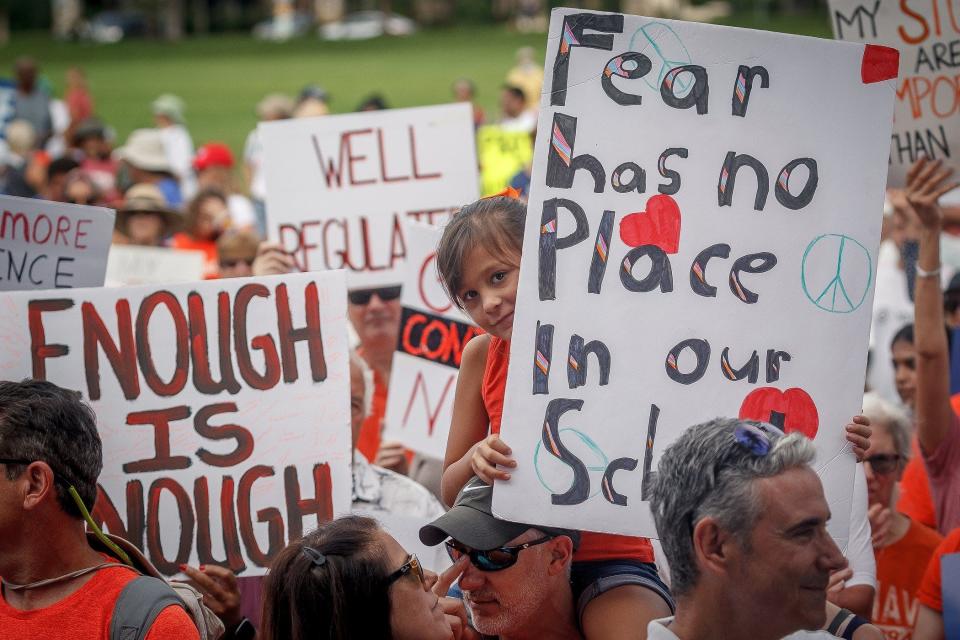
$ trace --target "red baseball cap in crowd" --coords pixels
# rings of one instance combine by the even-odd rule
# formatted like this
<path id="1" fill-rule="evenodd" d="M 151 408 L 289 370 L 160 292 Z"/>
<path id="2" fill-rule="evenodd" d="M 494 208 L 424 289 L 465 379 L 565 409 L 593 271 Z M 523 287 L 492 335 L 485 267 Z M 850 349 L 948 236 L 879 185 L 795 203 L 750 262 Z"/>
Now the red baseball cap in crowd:
<path id="1" fill-rule="evenodd" d="M 198 171 L 217 166 L 228 168 L 232 168 L 234 161 L 232 153 L 227 145 L 219 142 L 211 142 L 200 147 L 195 156 L 193 162 L 194 169 Z"/>

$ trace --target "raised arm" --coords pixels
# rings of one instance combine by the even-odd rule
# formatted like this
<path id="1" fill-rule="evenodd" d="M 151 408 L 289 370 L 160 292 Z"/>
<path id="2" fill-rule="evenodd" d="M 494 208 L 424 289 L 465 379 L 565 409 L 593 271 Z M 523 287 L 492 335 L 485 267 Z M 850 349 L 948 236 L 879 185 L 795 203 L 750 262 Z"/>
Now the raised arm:
<path id="1" fill-rule="evenodd" d="M 907 199 L 920 221 L 919 252 L 915 293 L 915 346 L 917 354 L 916 373 L 916 403 L 915 416 L 919 441 L 925 453 L 930 455 L 939 447 L 952 427 L 954 418 L 949 397 L 949 356 L 944 324 L 943 299 L 940 282 L 940 235 L 943 223 L 943 213 L 937 202 L 939 197 L 957 186 L 956 182 L 948 180 L 954 170 L 942 167 L 940 160 L 934 162 L 921 158 L 908 172 Z"/>

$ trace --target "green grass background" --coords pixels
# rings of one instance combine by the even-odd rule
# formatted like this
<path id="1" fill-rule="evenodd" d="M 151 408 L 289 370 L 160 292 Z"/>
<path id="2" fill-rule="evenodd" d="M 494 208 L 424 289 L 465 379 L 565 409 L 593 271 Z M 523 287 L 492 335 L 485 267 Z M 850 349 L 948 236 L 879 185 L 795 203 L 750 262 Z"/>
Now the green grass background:
<path id="1" fill-rule="evenodd" d="M 306 83 L 319 83 L 332 94 L 332 112 L 350 112 L 371 92 L 381 92 L 393 108 L 443 103 L 451 100 L 450 84 L 458 77 L 470 77 L 478 86 L 478 99 L 490 117 L 497 117 L 498 90 L 520 46 L 533 46 L 542 60 L 545 44 L 545 34 L 518 34 L 497 26 L 466 26 L 422 32 L 410 38 L 383 38 L 358 42 L 323 42 L 313 36 L 282 43 L 259 42 L 246 35 L 232 34 L 190 39 L 174 44 L 145 40 L 133 40 L 110 45 L 52 41 L 46 34 L 14 32 L 10 45 L 0 49 L 0 74 L 9 75 L 13 60 L 24 53 L 34 56 L 41 64 L 41 73 L 59 94 L 63 89 L 65 69 L 74 64 L 85 69 L 98 115 L 116 129 L 120 145 L 132 129 L 153 125 L 148 105 L 159 93 L 172 92 L 185 99 L 187 123 L 196 145 L 212 140 L 225 141 L 239 154 L 247 134 L 256 124 L 254 106 L 266 93 L 280 91 L 295 96 Z M 736 15 L 722 23 L 783 32 L 830 37 L 826 11 L 792 17 L 764 18 L 754 13 Z"/>

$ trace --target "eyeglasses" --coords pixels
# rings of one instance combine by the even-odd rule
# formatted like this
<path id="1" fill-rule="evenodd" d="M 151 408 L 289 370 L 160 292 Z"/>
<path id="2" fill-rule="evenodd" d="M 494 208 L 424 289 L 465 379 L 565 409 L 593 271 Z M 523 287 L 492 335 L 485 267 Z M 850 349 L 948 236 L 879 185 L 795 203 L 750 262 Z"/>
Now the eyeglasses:
<path id="1" fill-rule="evenodd" d="M 401 578 L 409 574 L 415 575 L 422 587 L 426 582 L 422 567 L 416 555 L 410 554 L 405 564 L 395 571 L 387 576 L 385 580 L 387 587 Z"/>
<path id="2" fill-rule="evenodd" d="M 749 424 L 741 424 L 735 428 L 734 435 L 735 442 L 742 448 L 756 456 L 760 457 L 765 456 L 769 453 L 773 445 L 767 432 L 760 426 Z"/>
<path id="3" fill-rule="evenodd" d="M 493 572 L 503 570 L 512 566 L 517 562 L 520 551 L 552 540 L 556 536 L 546 536 L 533 541 L 510 547 L 505 547 L 484 551 L 472 549 L 452 539 L 445 542 L 448 554 L 452 561 L 456 562 L 465 555 L 469 557 L 474 566 L 483 571 Z"/>
<path id="4" fill-rule="evenodd" d="M 384 302 L 398 299 L 400 297 L 402 288 L 401 286 L 370 289 L 355 290 L 348 292 L 348 298 L 351 303 L 355 305 L 365 305 L 369 303 L 374 293 Z"/>
<path id="5" fill-rule="evenodd" d="M 899 466 L 901 456 L 897 454 L 878 454 L 864 459 L 864 462 L 870 464 L 873 473 L 881 475 L 886 475 L 896 471 Z"/>

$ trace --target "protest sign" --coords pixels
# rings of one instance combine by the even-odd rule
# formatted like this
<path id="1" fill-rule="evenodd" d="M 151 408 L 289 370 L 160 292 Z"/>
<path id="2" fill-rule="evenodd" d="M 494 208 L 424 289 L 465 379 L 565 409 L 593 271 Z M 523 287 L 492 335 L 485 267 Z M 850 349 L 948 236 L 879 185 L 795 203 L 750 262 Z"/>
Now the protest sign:
<path id="1" fill-rule="evenodd" d="M 507 519 L 654 537 L 648 503 L 649 477 L 664 449 L 690 425 L 724 415 L 761 420 L 813 437 L 818 451 L 818 467 L 833 511 L 832 535 L 846 540 L 855 460 L 845 451 L 844 426 L 860 408 L 893 106 L 896 50 L 694 23 L 560 9 L 552 12 L 547 55 L 547 85 L 541 106 L 501 432 L 518 462 L 510 481 L 495 486 L 494 510 Z"/>
<path id="2" fill-rule="evenodd" d="M 479 197 L 471 107 L 465 103 L 439 106 L 369 112 L 262 123 L 257 130 L 263 141 L 269 235 L 280 241 L 302 271 L 345 268 L 348 272 L 349 289 L 396 285 L 402 280 L 400 268 L 407 250 L 400 220 L 413 219 L 433 224 L 443 223 L 452 211 Z"/>
<path id="3" fill-rule="evenodd" d="M 0 291 L 51 289 L 102 286 L 114 224 L 114 213 L 111 209 L 0 195 Z"/>
<path id="4" fill-rule="evenodd" d="M 486 125 L 477 130 L 477 148 L 481 174 L 482 192 L 484 196 L 497 193 L 509 186 L 513 177 L 528 166 L 532 159 L 533 153 L 532 135 L 525 131 L 506 129 L 498 125 Z"/>
<path id="5" fill-rule="evenodd" d="M 384 439 L 403 442 L 410 449 L 440 459 L 444 458 L 451 417 L 455 388 L 463 349 L 468 340 L 480 332 L 466 316 L 450 302 L 440 282 L 436 264 L 436 250 L 441 234 L 439 229 L 421 223 L 407 222 L 404 229 L 407 242 L 407 262 L 405 267 L 401 302 L 402 308 L 401 325 L 397 348 L 393 361 L 385 419 Z"/>
<path id="6" fill-rule="evenodd" d="M 929 3 L 889 0 L 829 0 L 832 27 L 836 38 L 850 41 L 881 44 L 897 48 L 900 52 L 900 71 L 896 86 L 895 122 L 890 144 L 889 187 L 904 187 L 907 169 L 921 156 L 944 160 L 960 170 L 957 154 L 960 149 L 960 79 L 955 70 L 960 61 L 960 28 L 954 4 L 949 2 L 942 8 L 935 2 Z"/>
<path id="7" fill-rule="evenodd" d="M 224 280 L 167 286 L 10 293 L 0 298 L 0 378 L 41 378 L 80 392 L 96 413 L 105 461 L 94 516 L 110 531 L 135 543 L 165 575 L 177 574 L 179 564 L 218 564 L 244 575 L 263 574 L 274 556 L 288 543 L 325 520 L 350 509 L 351 453 L 345 286 L 342 272 Z"/>
<path id="8" fill-rule="evenodd" d="M 107 263 L 105 285 L 113 287 L 146 284 L 161 284 L 191 282 L 203 279 L 203 273 L 205 256 L 203 252 L 190 250 L 179 250 L 157 247 L 146 247 L 126 245 L 116 245 L 111 248 Z"/>

